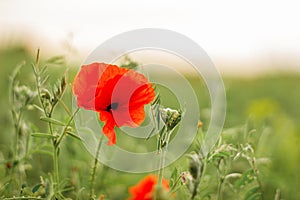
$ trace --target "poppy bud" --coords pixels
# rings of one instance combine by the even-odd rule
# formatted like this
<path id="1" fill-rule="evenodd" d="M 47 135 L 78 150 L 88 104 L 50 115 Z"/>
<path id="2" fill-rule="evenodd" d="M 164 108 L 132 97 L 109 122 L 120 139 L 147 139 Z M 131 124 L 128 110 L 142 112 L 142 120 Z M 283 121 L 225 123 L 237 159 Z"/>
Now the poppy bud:
<path id="1" fill-rule="evenodd" d="M 202 162 L 200 160 L 199 156 L 196 154 L 191 154 L 190 156 L 189 154 L 190 160 L 189 167 L 189 171 L 193 178 L 193 179 L 197 179 L 201 176 L 202 170 L 202 166 L 203 168 Z"/>
<path id="2" fill-rule="evenodd" d="M 191 190 L 191 193 L 194 189 L 194 184 L 192 174 L 191 176 L 190 172 L 182 172 L 181 175 L 181 180 L 184 185 L 186 185 L 190 192 Z"/>

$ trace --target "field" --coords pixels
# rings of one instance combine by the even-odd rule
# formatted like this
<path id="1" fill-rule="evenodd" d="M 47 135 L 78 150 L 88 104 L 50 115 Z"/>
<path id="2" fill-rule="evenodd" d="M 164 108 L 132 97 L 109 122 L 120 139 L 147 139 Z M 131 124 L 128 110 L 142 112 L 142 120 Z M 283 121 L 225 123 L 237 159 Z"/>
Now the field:
<path id="1" fill-rule="evenodd" d="M 170 180 L 170 187 L 174 190 L 173 199 L 284 199 L 289 200 L 300 199 L 300 144 L 300 93 L 298 87 L 300 83 L 300 74 L 287 74 L 273 73 L 250 77 L 223 77 L 226 90 L 227 110 L 225 123 L 221 138 L 206 158 L 197 157 L 201 166 L 197 166 L 200 171 L 195 176 L 193 168 L 198 163 L 187 156 L 199 151 L 199 144 L 209 124 L 209 109 L 210 105 L 209 96 L 202 81 L 192 77 L 188 77 L 191 84 L 197 89 L 202 122 L 203 126 L 199 128 L 197 137 L 185 155 L 164 170 L 164 178 Z M 37 109 L 33 107 L 27 108 L 16 129 L 14 110 L 20 111 L 20 105 L 12 103 L 10 81 L 13 72 L 22 61 L 26 62 L 16 77 L 19 86 L 26 85 L 32 91 L 36 90 L 34 73 L 31 64 L 35 62 L 35 52 L 30 52 L 22 47 L 11 47 L 0 50 L 0 86 L 1 90 L 0 107 L 0 120 L 1 124 L 0 141 L 0 199 L 53 199 L 57 198 L 84 199 L 89 199 L 93 192 L 92 198 L 118 200 L 129 198 L 128 188 L 138 183 L 148 173 L 140 174 L 134 174 L 116 171 L 102 164 L 97 165 L 95 176 L 91 175 L 94 167 L 94 159 L 82 143 L 76 136 L 69 135 L 60 143 L 58 157 L 58 174 L 53 170 L 53 149 L 50 138 L 34 137 L 34 133 L 49 132 L 47 123 L 39 119 L 43 114 Z M 148 141 L 140 140 L 133 140 L 119 132 L 117 137 L 121 147 L 127 147 L 133 151 L 144 151 L 146 147 L 152 149 L 156 149 L 156 138 L 152 137 Z M 47 86 L 53 86 L 64 74 L 67 67 L 63 58 L 58 58 L 50 62 L 47 73 L 50 77 Z M 71 108 L 72 94 L 71 85 L 80 64 L 69 64 L 66 88 L 62 99 L 66 107 Z M 64 122 L 68 121 L 68 116 L 63 105 L 59 103 L 52 117 Z M 162 105 L 174 108 L 177 104 L 166 90 L 161 88 Z M 55 185 L 55 175 L 59 176 L 60 186 Z M 39 100 L 35 96 L 31 103 L 39 105 Z M 41 65 L 46 62 L 47 57 L 41 56 Z M 192 176 L 184 176 L 181 172 L 189 172 Z M 198 191 L 194 198 L 193 191 Z M 91 183 L 94 176 L 95 182 Z"/>

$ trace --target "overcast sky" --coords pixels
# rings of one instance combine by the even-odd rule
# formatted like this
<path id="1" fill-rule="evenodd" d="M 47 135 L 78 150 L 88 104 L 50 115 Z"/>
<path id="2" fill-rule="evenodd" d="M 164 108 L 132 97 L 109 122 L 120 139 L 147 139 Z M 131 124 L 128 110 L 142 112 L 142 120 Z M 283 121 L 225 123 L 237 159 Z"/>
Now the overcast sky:
<path id="1" fill-rule="evenodd" d="M 161 28 L 170 29 L 183 34 L 195 41 L 207 51 L 210 56 L 230 59 L 240 59 L 257 57 L 267 54 L 279 54 L 299 57 L 300 47 L 300 4 L 296 1 L 255 0 L 247 1 L 199 1 L 153 0 L 149 1 L 139 0 L 127 0 L 119 1 L 115 0 L 97 1 L 66 1 L 54 0 L 50 1 L 30 0 L 0 0 L 0 34 L 6 38 L 16 32 L 31 31 L 36 35 L 35 42 L 42 43 L 45 38 L 53 44 L 60 42 L 72 34 L 75 48 L 89 52 L 107 39 L 117 34 L 137 28 Z"/>

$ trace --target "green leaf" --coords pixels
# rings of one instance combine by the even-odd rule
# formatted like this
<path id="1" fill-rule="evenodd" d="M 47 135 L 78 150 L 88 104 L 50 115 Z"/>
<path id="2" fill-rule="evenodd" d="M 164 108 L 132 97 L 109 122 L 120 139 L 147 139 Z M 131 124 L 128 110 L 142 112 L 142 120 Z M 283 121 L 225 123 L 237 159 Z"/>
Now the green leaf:
<path id="1" fill-rule="evenodd" d="M 40 117 L 40 120 L 51 123 L 57 125 L 64 126 L 66 125 L 62 122 L 58 120 L 52 118 L 44 117 Z"/>
<path id="2" fill-rule="evenodd" d="M 253 169 L 251 169 L 249 170 L 242 175 L 241 179 L 240 179 L 235 182 L 235 186 L 239 188 L 241 188 L 250 183 L 254 181 L 252 180 L 255 180 L 254 172 Z"/>
<path id="3" fill-rule="evenodd" d="M 212 156 L 212 160 L 216 160 L 220 158 L 224 158 L 232 156 L 231 155 L 231 153 L 227 151 L 221 151 L 217 153 Z"/>
<path id="4" fill-rule="evenodd" d="M 33 152 L 35 153 L 47 155 L 52 157 L 53 155 L 51 151 L 43 150 L 37 150 Z"/>
<path id="5" fill-rule="evenodd" d="M 38 185 L 37 183 L 37 185 L 33 187 L 32 192 L 33 193 L 37 192 L 42 185 L 40 182 Z"/>
<path id="6" fill-rule="evenodd" d="M 41 67 L 39 72 L 41 73 L 39 74 L 43 74 L 46 73 L 48 66 L 47 65 L 43 65 L 45 66 Z"/>
<path id="7" fill-rule="evenodd" d="M 65 132 L 70 136 L 80 141 L 82 141 L 82 138 L 74 133 L 69 131 Z"/>
<path id="8" fill-rule="evenodd" d="M 175 184 L 178 177 L 178 169 L 175 167 L 171 175 L 169 183 L 169 186 L 171 189 L 174 184 Z"/>
<path id="9" fill-rule="evenodd" d="M 260 191 L 260 187 L 259 186 L 255 186 L 257 187 L 254 187 L 247 191 L 244 197 L 244 200 L 254 200 L 261 196 L 261 193 L 258 191 Z"/>
<path id="10" fill-rule="evenodd" d="M 42 108 L 35 104 L 32 105 L 38 110 L 42 112 L 44 112 L 44 110 Z"/>
<path id="11" fill-rule="evenodd" d="M 17 64 L 17 68 L 16 66 L 11 75 L 11 80 L 14 81 L 16 77 L 20 70 L 26 63 L 27 62 L 23 61 L 18 65 Z"/>
<path id="12" fill-rule="evenodd" d="M 65 63 L 65 59 L 64 56 L 55 56 L 51 58 L 46 61 L 46 63 L 57 65 L 60 65 Z"/>
<path id="13" fill-rule="evenodd" d="M 153 128 L 146 138 L 147 141 L 152 135 L 153 135 L 156 130 L 157 129 Z"/>
<path id="14" fill-rule="evenodd" d="M 44 138 L 51 139 L 56 137 L 52 135 L 47 133 L 32 133 L 31 136 L 35 137 Z"/>

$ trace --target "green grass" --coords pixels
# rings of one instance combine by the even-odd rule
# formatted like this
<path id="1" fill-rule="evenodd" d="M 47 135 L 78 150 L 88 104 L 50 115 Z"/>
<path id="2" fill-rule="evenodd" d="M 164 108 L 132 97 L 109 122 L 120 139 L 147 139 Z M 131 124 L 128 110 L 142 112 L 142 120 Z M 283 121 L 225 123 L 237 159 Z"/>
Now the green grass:
<path id="1" fill-rule="evenodd" d="M 264 199 L 274 199 L 277 188 L 281 195 L 282 199 L 299 199 L 300 177 L 299 171 L 300 167 L 300 108 L 299 104 L 300 94 L 298 87 L 300 83 L 300 75 L 294 74 L 274 74 L 248 78 L 224 77 L 227 99 L 227 114 L 222 137 L 224 144 L 232 144 L 236 147 L 240 144 L 249 143 L 253 146 L 258 163 L 259 177 L 264 193 Z M 25 48 L 19 47 L 0 49 L 0 87 L 1 91 L 0 106 L 0 120 L 1 124 L 0 141 L 0 188 L 4 187 L 7 174 L 6 162 L 12 157 L 13 131 L 13 124 L 10 110 L 12 105 L 9 100 L 9 77 L 15 67 L 24 60 L 26 64 L 21 70 L 18 78 L 21 84 L 28 84 L 30 88 L 34 89 L 34 78 L 30 62 L 34 62 L 34 52 L 28 52 Z M 62 144 L 59 157 L 60 177 L 68 178 L 67 185 L 72 186 L 72 190 L 63 194 L 71 198 L 85 199 L 88 192 L 91 165 L 94 160 L 81 143 L 73 138 L 67 137 Z M 107 199 L 126 199 L 128 195 L 128 187 L 137 183 L 145 174 L 130 174 L 116 171 L 105 166 L 99 165 L 96 178 L 95 189 L 97 195 L 104 194 Z M 22 183 L 26 184 L 25 190 L 30 190 L 40 182 L 40 176 L 47 178 L 52 171 L 52 160 L 51 156 L 35 153 L 24 164 L 28 167 L 25 178 L 21 180 L 17 174 L 13 185 L 6 197 L 19 196 L 22 187 Z M 202 81 L 190 76 L 190 82 L 196 90 L 200 106 L 204 133 L 209 123 L 209 118 L 207 114 L 210 105 L 209 96 Z M 203 198 L 207 192 L 212 199 L 216 199 L 217 185 L 208 183 L 218 180 L 214 163 L 208 163 L 207 176 L 203 178 L 202 185 L 200 183 L 200 192 Z M 243 173 L 249 169 L 249 165 L 242 158 L 235 161 L 230 158 L 221 158 L 230 164 L 226 172 L 231 173 L 236 172 Z M 223 199 L 230 199 L 243 198 L 253 182 L 238 192 L 232 192 L 229 186 L 224 184 Z M 33 130 L 45 129 L 46 124 L 38 120 L 41 114 L 35 111 L 31 111 L 25 114 L 25 119 L 31 121 Z M 188 159 L 184 156 L 166 169 L 165 177 L 170 178 L 171 173 L 176 166 L 183 171 L 188 171 Z M 51 75 L 49 85 L 53 84 L 56 80 L 64 74 L 65 68 L 50 65 L 48 73 Z M 138 143 L 127 136 L 118 135 L 121 145 L 139 148 L 139 146 L 148 143 L 144 141 Z M 171 94 L 164 88 L 161 89 L 163 103 L 176 108 L 177 102 L 169 98 Z M 70 66 L 68 81 L 71 83 L 79 66 Z M 57 118 L 65 120 L 66 116 L 62 107 L 58 106 L 56 113 Z M 72 93 L 69 86 L 63 100 L 70 106 Z M 188 191 L 183 185 L 175 197 L 179 200 Z M 245 130 L 255 130 L 251 136 L 245 140 Z M 187 153 L 196 149 L 194 144 Z M 271 161 L 263 163 L 263 158 L 267 158 Z M 43 144 L 44 140 L 38 140 L 37 144 Z M 238 185 L 238 181 L 234 180 L 230 183 Z M 155 140 L 148 142 L 155 146 Z"/>

